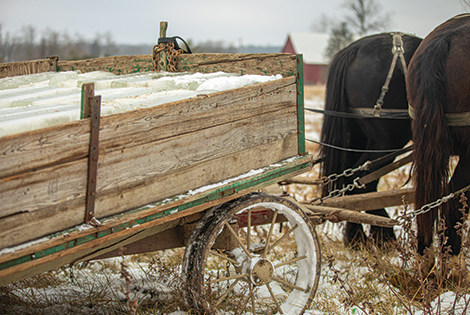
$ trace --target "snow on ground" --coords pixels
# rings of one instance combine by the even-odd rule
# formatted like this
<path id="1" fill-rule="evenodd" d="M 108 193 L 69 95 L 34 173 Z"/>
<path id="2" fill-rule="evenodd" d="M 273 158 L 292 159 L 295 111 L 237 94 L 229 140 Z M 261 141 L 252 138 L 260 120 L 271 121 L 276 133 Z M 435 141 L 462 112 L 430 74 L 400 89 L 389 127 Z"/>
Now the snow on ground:
<path id="1" fill-rule="evenodd" d="M 195 73 L 191 74 L 183 73 L 159 73 L 151 72 L 127 75 L 117 75 L 107 72 L 97 72 L 82 73 L 76 71 L 54 73 L 50 72 L 0 79 L 0 136 L 38 129 L 79 119 L 80 109 L 81 85 L 87 82 L 95 82 L 95 95 L 102 95 L 102 115 L 114 114 L 136 109 L 149 107 L 193 97 L 199 94 L 206 94 L 231 89 L 282 78 L 282 76 L 242 75 L 219 72 L 207 74 Z"/>

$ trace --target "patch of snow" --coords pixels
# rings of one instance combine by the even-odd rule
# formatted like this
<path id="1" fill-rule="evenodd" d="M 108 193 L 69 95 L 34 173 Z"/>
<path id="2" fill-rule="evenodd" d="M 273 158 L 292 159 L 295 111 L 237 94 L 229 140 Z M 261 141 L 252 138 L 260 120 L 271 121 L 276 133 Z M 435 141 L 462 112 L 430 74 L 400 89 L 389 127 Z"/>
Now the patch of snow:
<path id="1" fill-rule="evenodd" d="M 78 120 L 80 116 L 81 89 L 82 83 L 95 82 L 95 95 L 101 95 L 102 99 L 101 115 L 110 115 L 143 108 L 147 108 L 204 94 L 238 88 L 257 83 L 261 83 L 282 78 L 280 75 L 267 76 L 259 75 L 241 75 L 219 72 L 206 74 L 198 73 L 189 74 L 185 73 L 156 73 L 152 72 L 124 75 L 115 75 L 111 73 L 99 71 L 84 73 L 76 71 L 51 73 L 51 72 L 0 79 L 0 136 L 9 135 Z"/>

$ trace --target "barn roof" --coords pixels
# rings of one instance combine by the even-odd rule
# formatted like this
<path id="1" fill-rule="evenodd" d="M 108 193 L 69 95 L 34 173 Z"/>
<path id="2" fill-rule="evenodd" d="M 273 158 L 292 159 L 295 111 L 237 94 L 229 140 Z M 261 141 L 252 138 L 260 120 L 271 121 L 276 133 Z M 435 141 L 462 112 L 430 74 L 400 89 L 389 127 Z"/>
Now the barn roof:
<path id="1" fill-rule="evenodd" d="M 328 42 L 329 35 L 325 33 L 309 33 L 295 32 L 288 35 L 288 42 L 289 38 L 296 54 L 303 54 L 303 61 L 308 64 L 328 64 L 328 60 L 322 56 L 327 46 Z"/>

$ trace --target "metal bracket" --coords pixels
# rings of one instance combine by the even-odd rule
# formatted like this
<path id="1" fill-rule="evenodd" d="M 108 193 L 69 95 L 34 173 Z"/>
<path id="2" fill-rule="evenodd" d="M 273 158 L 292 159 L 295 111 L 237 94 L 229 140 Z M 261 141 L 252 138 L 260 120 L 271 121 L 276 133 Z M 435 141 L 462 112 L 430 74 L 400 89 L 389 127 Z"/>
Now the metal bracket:
<path id="1" fill-rule="evenodd" d="M 88 171 L 86 197 L 86 205 L 85 222 L 95 226 L 100 225 L 94 216 L 96 196 L 98 162 L 99 150 L 99 133 L 100 123 L 101 101 L 101 96 L 94 96 L 94 83 L 85 83 L 82 87 L 82 118 L 90 118 L 90 137 L 89 148 Z"/>

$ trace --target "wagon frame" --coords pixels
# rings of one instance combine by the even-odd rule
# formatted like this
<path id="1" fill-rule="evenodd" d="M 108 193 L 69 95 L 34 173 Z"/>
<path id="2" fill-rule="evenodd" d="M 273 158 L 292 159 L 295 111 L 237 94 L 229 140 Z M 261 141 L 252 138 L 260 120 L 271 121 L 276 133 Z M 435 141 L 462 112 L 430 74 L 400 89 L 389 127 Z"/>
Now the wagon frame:
<path id="1" fill-rule="evenodd" d="M 310 243 L 303 245 L 312 266 L 305 269 L 310 280 L 304 289 L 288 284 L 302 295 L 301 313 L 310 304 L 318 284 L 320 261 L 318 242 L 310 219 L 295 201 L 275 196 L 256 193 L 259 189 L 310 170 L 314 163 L 312 155 L 305 151 L 302 55 L 276 54 L 195 54 L 178 56 L 177 71 L 210 73 L 220 71 L 242 74 L 282 75 L 282 79 L 217 93 L 197 95 L 193 98 L 120 114 L 99 117 L 100 96 L 95 96 L 93 84 L 82 84 L 82 120 L 0 138 L 1 157 L 0 176 L 1 180 L 0 197 L 3 202 L 0 219 L 2 228 L 0 246 L 0 286 L 69 264 L 126 254 L 145 252 L 184 246 L 198 234 L 192 233 L 211 212 L 222 211 L 224 218 L 218 226 L 210 227 L 209 244 L 203 244 L 203 255 L 188 250 L 188 256 L 198 256 L 199 265 L 184 264 L 188 274 L 202 274 L 201 265 L 222 237 L 223 248 L 229 249 L 242 240 L 233 233 L 226 235 L 234 216 L 239 216 L 241 211 L 249 211 L 247 229 L 256 224 L 273 224 L 292 220 L 291 234 L 299 225 Z M 56 57 L 40 60 L 0 65 L 0 78 L 53 71 L 108 71 L 119 75 L 155 70 L 152 55 L 107 57 L 75 61 L 61 61 Z M 267 245 L 261 255 L 251 253 L 248 236 L 247 252 L 257 276 L 264 274 L 263 283 L 271 281 L 273 275 L 265 256 L 270 250 Z M 206 309 L 205 303 L 193 298 L 187 303 Z M 166 70 L 167 62 L 158 64 L 159 70 Z M 165 38 L 166 27 L 163 23 L 160 35 Z M 201 138 L 209 142 L 204 148 Z M 201 284 L 193 280 L 192 288 Z M 250 289 L 255 281 L 251 274 Z M 259 204 L 265 206 L 258 214 Z"/>

